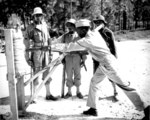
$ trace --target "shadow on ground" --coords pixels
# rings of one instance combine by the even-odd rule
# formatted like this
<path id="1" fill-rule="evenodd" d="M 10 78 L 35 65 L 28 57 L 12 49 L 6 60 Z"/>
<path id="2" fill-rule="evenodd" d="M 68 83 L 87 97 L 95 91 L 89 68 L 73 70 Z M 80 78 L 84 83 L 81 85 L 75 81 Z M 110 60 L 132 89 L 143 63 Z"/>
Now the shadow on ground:
<path id="1" fill-rule="evenodd" d="M 122 118 L 116 118 L 102 117 L 102 119 L 99 115 L 98 117 L 86 116 L 81 114 L 77 114 L 61 115 L 48 115 L 35 112 L 24 112 L 24 113 L 19 115 L 19 120 L 128 120 L 130 119 Z M 9 97 L 4 97 L 6 98 L 1 98 L 0 101 L 0 105 L 9 105 L 9 99 L 10 101 Z M 105 99 L 110 101 L 117 102 L 115 101 L 113 96 L 108 96 L 110 97 L 100 98 L 100 100 L 101 100 Z M 39 98 L 40 101 L 46 101 L 42 98 Z M 84 102 L 87 98 L 87 95 L 86 94 L 85 99 L 83 99 Z M 26 96 L 26 99 L 29 99 L 29 96 Z M 73 97 L 75 101 L 77 98 L 76 99 L 74 95 Z M 60 100 L 64 101 L 63 99 Z M 62 111 L 63 113 L 63 110 Z"/>
<path id="2" fill-rule="evenodd" d="M 0 98 L 0 105 L 9 105 L 10 99 L 9 97 L 2 97 L 4 98 Z M 109 97 L 99 98 L 99 100 L 105 100 L 103 99 L 110 101 L 116 102 L 119 101 L 115 98 L 113 97 L 115 96 L 107 96 Z M 30 96 L 26 96 L 25 99 L 27 102 L 29 100 Z M 86 100 L 88 96 L 89 95 L 85 95 L 83 100 Z M 75 96 L 71 97 L 74 99 L 77 97 Z M 62 99 L 61 97 L 60 99 Z"/>
<path id="3" fill-rule="evenodd" d="M 20 118 L 19 116 L 20 120 L 24 120 L 28 119 L 29 120 L 29 119 L 34 120 L 128 120 L 130 119 L 120 118 L 106 118 L 108 117 L 104 118 L 94 117 L 89 116 L 85 116 L 81 114 L 82 115 L 66 115 L 56 116 L 58 115 L 54 116 L 52 115 L 50 116 L 46 115 L 33 112 L 28 112 L 24 114 L 25 116 L 26 117 L 20 116 Z"/>

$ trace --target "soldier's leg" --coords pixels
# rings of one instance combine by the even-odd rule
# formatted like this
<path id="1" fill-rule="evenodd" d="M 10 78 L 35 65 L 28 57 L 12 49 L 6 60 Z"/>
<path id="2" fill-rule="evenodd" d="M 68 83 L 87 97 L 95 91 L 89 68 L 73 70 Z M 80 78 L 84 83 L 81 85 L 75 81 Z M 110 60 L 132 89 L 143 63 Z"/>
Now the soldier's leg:
<path id="1" fill-rule="evenodd" d="M 58 100 L 58 97 L 53 96 L 51 93 L 50 87 L 50 83 L 52 80 L 52 78 L 50 77 L 45 84 L 46 94 L 46 100 L 51 100 L 55 101 Z M 47 70 L 43 73 L 43 81 L 49 73 L 49 69 Z"/>
<path id="2" fill-rule="evenodd" d="M 105 75 L 102 71 L 100 67 L 98 67 L 94 75 L 91 80 L 90 85 L 88 97 L 87 101 L 87 105 L 88 107 L 96 109 L 97 107 L 97 102 L 99 101 L 99 97 L 98 93 L 100 89 L 100 83 L 105 79 Z"/>
<path id="3" fill-rule="evenodd" d="M 49 78 L 45 84 L 46 92 L 46 96 L 50 96 L 51 95 L 50 88 L 50 83 L 52 80 L 52 78 Z M 49 69 L 47 70 L 43 73 L 43 81 L 49 73 Z"/>
<path id="4" fill-rule="evenodd" d="M 93 59 L 93 73 L 95 73 L 99 65 L 99 62 Z"/>
<path id="5" fill-rule="evenodd" d="M 37 55 L 39 53 L 34 53 L 33 58 L 34 66 L 33 71 L 35 75 L 37 73 L 42 69 L 42 65 L 40 60 L 38 59 L 36 58 L 38 58 Z M 33 92 L 35 93 L 37 87 L 39 83 L 39 77 L 37 77 L 33 82 Z"/>
<path id="6" fill-rule="evenodd" d="M 42 55 L 40 50 L 36 50 L 38 51 L 34 51 L 33 55 L 33 59 L 34 69 L 33 67 L 34 74 L 38 73 L 41 69 L 42 71 L 42 61 L 43 55 Z M 34 94 L 36 90 L 39 83 L 39 77 L 37 77 L 33 82 L 33 88 Z"/>
<path id="7" fill-rule="evenodd" d="M 139 95 L 136 91 L 132 91 L 133 89 L 129 87 L 128 81 L 126 81 L 124 77 L 125 77 L 121 71 L 121 70 L 118 65 L 117 60 L 112 56 L 106 56 L 104 60 L 102 62 L 101 60 L 101 65 L 100 65 L 102 69 L 102 70 L 107 77 L 113 81 L 113 82 L 122 86 L 124 92 L 130 100 L 138 110 L 142 110 L 144 107 L 143 101 L 142 100 Z"/>
<path id="8" fill-rule="evenodd" d="M 116 89 L 116 84 L 110 80 L 109 80 L 111 83 L 114 90 L 114 96 L 112 98 L 112 102 L 117 102 L 118 100 L 116 96 L 118 95 L 118 93 Z"/>
<path id="9" fill-rule="evenodd" d="M 34 80 L 33 81 L 33 87 L 32 85 L 33 89 L 32 87 L 33 91 L 33 95 L 35 93 L 39 83 L 39 77 L 38 77 Z M 33 73 L 34 74 L 35 74 L 41 69 L 39 68 L 34 66 Z M 36 103 L 34 100 L 30 103 Z"/>
<path id="10" fill-rule="evenodd" d="M 77 97 L 81 99 L 83 98 L 83 96 L 80 91 L 81 81 L 81 64 L 80 66 L 81 61 L 81 57 L 77 54 L 74 55 L 73 63 L 74 77 L 74 85 L 75 85 L 77 89 L 76 92 Z"/>
<path id="11" fill-rule="evenodd" d="M 97 110 L 98 106 L 99 97 L 98 93 L 100 89 L 100 85 L 101 81 L 103 81 L 105 77 L 105 73 L 104 75 L 100 67 L 98 67 L 94 75 L 91 80 L 89 91 L 87 102 L 87 106 L 91 108 L 87 109 L 89 110 L 83 111 L 84 116 L 85 115 L 90 115 L 97 116 L 98 114 Z"/>
<path id="12" fill-rule="evenodd" d="M 74 83 L 73 82 L 73 69 L 72 60 L 72 56 L 66 56 L 65 60 L 66 62 L 65 61 L 65 66 L 66 70 L 65 68 L 66 74 L 66 86 L 68 87 L 68 91 L 64 98 L 67 98 L 72 96 L 72 93 L 71 89 Z"/>
<path id="13" fill-rule="evenodd" d="M 53 96 L 51 93 L 50 87 L 50 83 L 52 80 L 51 76 L 46 82 L 45 84 L 46 94 L 46 100 L 51 100 L 55 101 L 59 98 Z M 42 61 L 42 66 L 43 68 L 47 66 L 51 61 L 49 55 L 49 51 L 45 52 L 42 54 L 44 55 Z M 45 79 L 49 73 L 50 69 L 50 68 L 46 70 L 43 74 L 43 78 L 41 79 L 45 80 Z"/>
<path id="14" fill-rule="evenodd" d="M 111 83 L 114 90 L 114 95 L 115 97 L 118 93 L 117 92 L 115 83 L 110 80 Z"/>

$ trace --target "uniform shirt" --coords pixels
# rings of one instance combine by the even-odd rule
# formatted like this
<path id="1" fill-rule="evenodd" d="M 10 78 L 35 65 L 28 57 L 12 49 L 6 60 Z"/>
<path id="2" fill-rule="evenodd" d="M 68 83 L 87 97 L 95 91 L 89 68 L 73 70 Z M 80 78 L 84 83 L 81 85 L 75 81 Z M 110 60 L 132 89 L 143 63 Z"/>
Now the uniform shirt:
<path id="1" fill-rule="evenodd" d="M 87 50 L 92 56 L 95 60 L 100 61 L 100 59 L 104 57 L 105 55 L 110 54 L 111 54 L 109 49 L 106 44 L 106 43 L 103 39 L 101 35 L 100 35 L 98 31 L 94 31 L 94 32 L 89 30 L 87 34 L 84 38 L 81 38 L 77 41 L 73 43 L 69 43 L 68 45 L 62 44 L 60 44 L 52 45 L 52 50 L 60 50 L 65 52 L 78 51 L 83 51 Z"/>
<path id="2" fill-rule="evenodd" d="M 45 46 L 49 44 L 50 44 L 50 37 L 47 26 L 45 22 L 41 22 L 43 23 L 39 25 L 36 25 L 33 23 L 28 26 L 26 31 L 26 35 L 25 36 L 26 40 L 28 40 L 28 42 L 31 40 L 35 46 L 40 46 L 38 47 L 43 46 Z M 26 46 L 28 47 L 31 45 L 29 44 Z"/>
<path id="3" fill-rule="evenodd" d="M 68 46 L 66 51 L 68 52 L 70 51 L 74 51 L 79 50 L 79 51 L 83 50 L 87 50 L 92 56 L 95 60 L 99 61 L 99 58 L 101 58 L 107 54 L 110 54 L 109 48 L 107 46 L 101 35 L 97 32 L 99 31 L 91 32 L 93 31 L 88 31 L 87 35 L 83 38 L 74 43 L 70 43 L 69 46 Z"/>
<path id="4" fill-rule="evenodd" d="M 115 42 L 115 38 L 113 33 L 109 28 L 105 27 L 99 30 L 99 31 L 101 35 L 104 39 L 105 40 L 107 45 L 110 50 L 111 53 L 116 57 L 117 57 L 117 54 Z"/>
<path id="5" fill-rule="evenodd" d="M 71 35 L 68 31 L 68 33 L 64 34 L 54 41 L 52 42 L 55 43 L 66 43 L 75 42 L 76 39 L 74 39 L 78 37 L 78 36 L 76 32 L 75 32 L 72 34 Z"/>

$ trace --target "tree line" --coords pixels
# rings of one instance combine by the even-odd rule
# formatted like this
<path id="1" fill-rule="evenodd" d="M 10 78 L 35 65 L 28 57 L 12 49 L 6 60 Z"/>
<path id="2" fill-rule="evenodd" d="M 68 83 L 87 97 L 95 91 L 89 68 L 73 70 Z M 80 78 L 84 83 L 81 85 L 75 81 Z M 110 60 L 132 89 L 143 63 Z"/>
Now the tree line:
<path id="1" fill-rule="evenodd" d="M 150 17 L 150 0 L 22 0 L 24 1 L 18 0 L 0 0 L 0 21 L 5 27 L 7 24 L 8 18 L 14 13 L 18 15 L 21 19 L 23 24 L 26 26 L 29 24 L 32 19 L 33 8 L 38 6 L 42 8 L 44 13 L 45 13 L 45 18 L 49 26 L 53 29 L 57 28 L 58 29 L 65 29 L 64 27 L 64 23 L 65 23 L 67 19 L 72 18 L 78 19 L 83 18 L 87 18 L 92 20 L 93 17 L 99 14 L 101 14 L 105 16 L 106 20 L 107 21 L 110 28 L 115 31 L 124 29 L 124 30 L 128 29 L 132 29 L 136 28 L 141 27 L 148 29 L 150 28 L 150 23 L 149 25 Z"/>

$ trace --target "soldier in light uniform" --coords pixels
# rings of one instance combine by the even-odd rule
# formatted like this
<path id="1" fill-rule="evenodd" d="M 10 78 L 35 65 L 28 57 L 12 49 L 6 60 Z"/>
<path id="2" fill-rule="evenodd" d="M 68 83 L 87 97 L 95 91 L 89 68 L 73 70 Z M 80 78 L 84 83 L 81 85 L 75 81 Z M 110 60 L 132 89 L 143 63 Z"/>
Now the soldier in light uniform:
<path id="1" fill-rule="evenodd" d="M 34 7 L 33 17 L 34 21 L 27 27 L 26 34 L 25 38 L 26 38 L 25 42 L 26 46 L 26 49 L 30 48 L 32 46 L 34 48 L 41 48 L 41 49 L 33 51 L 32 50 L 30 55 L 29 52 L 26 55 L 26 59 L 30 66 L 31 65 L 32 65 L 34 73 L 35 74 L 41 70 L 48 65 L 51 61 L 50 51 L 48 49 L 44 49 L 44 46 L 46 46 L 50 45 L 51 39 L 49 34 L 47 25 L 45 21 L 44 20 L 44 15 L 41 8 L 40 7 L 36 7 L 35 9 Z M 46 88 L 46 100 L 57 100 L 57 98 L 52 95 L 50 91 L 50 84 L 51 78 L 46 82 L 45 86 Z M 40 78 L 38 77 L 33 81 L 34 87 L 34 93 L 36 90 L 37 86 L 39 83 L 38 79 Z M 43 81 L 48 74 L 49 74 L 48 70 L 43 73 L 43 79 L 42 77 Z"/>
<path id="2" fill-rule="evenodd" d="M 69 45 L 63 45 L 61 52 L 62 51 L 67 52 L 83 50 L 87 50 L 90 55 L 97 61 L 99 61 L 99 65 L 96 71 L 91 80 L 87 102 L 87 106 L 90 108 L 82 113 L 85 115 L 88 115 L 97 116 L 98 114 L 97 108 L 99 107 L 97 103 L 98 102 L 99 102 L 98 98 L 99 98 L 98 94 L 99 90 L 99 86 L 106 76 L 110 79 L 123 90 L 123 91 L 134 105 L 135 106 L 137 110 L 141 111 L 144 110 L 145 116 L 146 117 L 142 119 L 145 120 L 149 120 L 146 118 L 149 118 L 149 111 L 150 107 L 143 102 L 136 90 L 128 86 L 130 85 L 128 81 L 126 81 L 117 62 L 117 59 L 111 54 L 109 49 L 102 37 L 99 33 L 98 30 L 103 26 L 101 25 L 99 26 L 93 31 L 90 30 L 90 21 L 86 19 L 82 19 L 76 22 L 76 29 L 78 34 L 80 38 L 79 40 L 73 43 L 69 43 Z M 52 50 L 61 49 L 56 47 L 58 47 L 58 45 L 57 45 L 52 45 Z"/>
<path id="3" fill-rule="evenodd" d="M 62 62 L 65 64 L 66 78 L 66 86 L 68 87 L 68 91 L 66 95 L 65 94 L 64 98 L 68 98 L 72 96 L 72 93 L 71 88 L 75 85 L 77 89 L 76 90 L 76 94 L 78 98 L 82 99 L 83 97 L 83 96 L 80 91 L 81 79 L 81 62 L 83 63 L 86 59 L 86 55 L 84 55 L 80 52 L 78 51 L 74 51 L 76 52 L 71 52 L 66 56 Z M 68 28 L 68 32 L 64 34 L 57 39 L 56 43 L 65 43 L 69 44 L 71 42 L 75 42 L 78 36 L 76 32 L 75 31 L 75 24 L 76 20 L 74 19 L 69 19 L 66 23 L 66 27 Z"/>
<path id="4" fill-rule="evenodd" d="M 113 33 L 107 26 L 106 27 L 107 23 L 104 17 L 105 16 L 100 15 L 99 15 L 95 17 L 92 22 L 94 23 L 94 28 L 95 28 L 102 24 L 104 25 L 103 28 L 100 29 L 99 32 L 105 41 L 107 45 L 110 50 L 111 54 L 115 56 L 117 59 L 117 52 L 115 42 L 115 38 Z M 118 101 L 118 99 L 116 97 L 117 93 L 118 95 L 116 88 L 115 83 L 113 83 L 110 79 L 109 81 L 111 82 L 114 89 L 114 97 L 113 95 L 114 101 Z M 97 69 L 99 65 L 99 62 L 93 59 L 94 72 L 94 74 Z"/>

